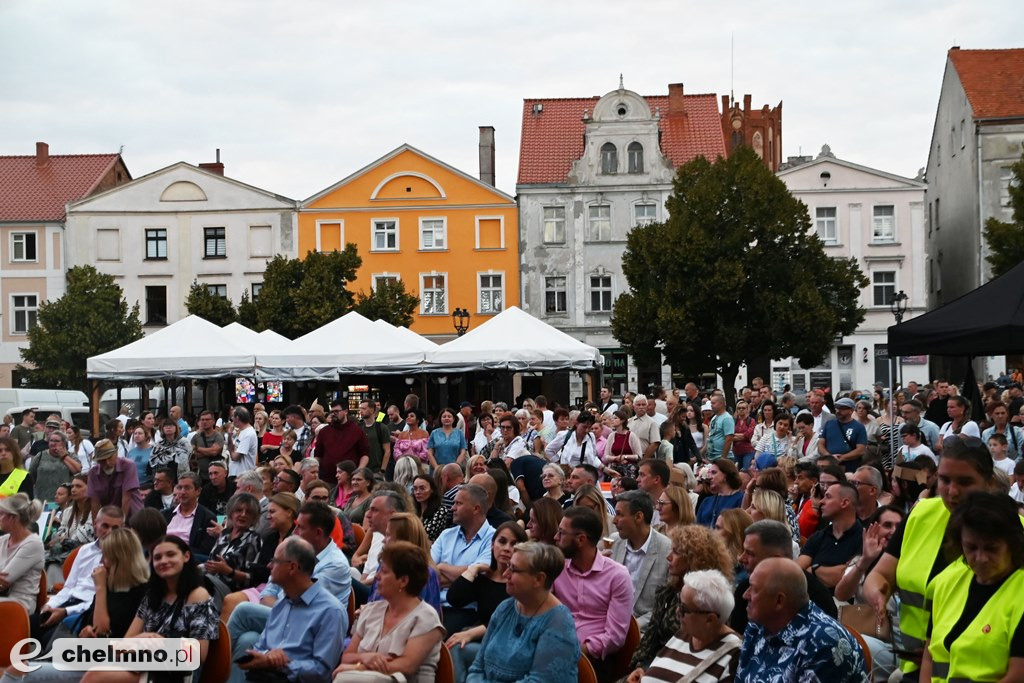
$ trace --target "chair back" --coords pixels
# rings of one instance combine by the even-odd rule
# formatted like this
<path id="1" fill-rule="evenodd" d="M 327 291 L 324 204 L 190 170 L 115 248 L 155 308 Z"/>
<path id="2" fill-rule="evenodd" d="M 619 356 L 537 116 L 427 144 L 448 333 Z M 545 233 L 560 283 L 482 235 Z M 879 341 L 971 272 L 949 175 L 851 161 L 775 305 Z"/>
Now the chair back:
<path id="1" fill-rule="evenodd" d="M 5 668 L 11 665 L 10 656 L 14 645 L 19 641 L 30 637 L 30 626 L 28 613 L 21 604 L 13 601 L 0 602 L 0 624 L 4 624 L 0 631 L 0 666 Z"/>
<path id="2" fill-rule="evenodd" d="M 349 632 L 353 628 L 356 617 L 356 599 L 354 591 L 350 590 L 347 606 L 349 628 Z"/>
<path id="3" fill-rule="evenodd" d="M 355 537 L 356 547 L 360 545 L 365 537 L 365 532 L 363 528 L 360 524 L 356 523 L 352 523 L 353 532 Z"/>
<path id="4" fill-rule="evenodd" d="M 641 635 L 637 620 L 631 615 L 626 638 L 623 647 L 612 656 L 613 680 L 617 680 L 625 677 L 629 675 L 631 671 L 630 666 L 633 656 L 641 640 Z"/>
<path id="5" fill-rule="evenodd" d="M 67 580 L 70 574 L 74 562 L 81 547 L 80 545 L 72 550 L 65 560 L 62 569 L 65 580 Z"/>
<path id="6" fill-rule="evenodd" d="M 37 613 L 45 606 L 48 601 L 47 582 L 47 576 L 45 570 L 40 572 L 40 581 L 39 590 L 37 594 L 36 611 Z"/>
<path id="7" fill-rule="evenodd" d="M 858 643 L 862 651 L 865 660 L 866 672 L 871 680 L 873 680 L 873 675 L 872 671 L 873 667 L 871 652 L 864 638 L 858 631 L 851 627 L 844 624 L 844 628 L 853 636 Z"/>
<path id="8" fill-rule="evenodd" d="M 199 683 L 227 683 L 231 670 L 231 638 L 224 621 L 218 621 L 218 639 L 209 643 L 207 654 L 200 677 Z"/>
<path id="9" fill-rule="evenodd" d="M 592 664 L 586 655 L 581 654 L 578 664 L 578 683 L 597 683 L 598 681 L 596 673 Z"/>
<path id="10" fill-rule="evenodd" d="M 442 642 L 440 648 L 440 656 L 437 667 L 435 683 L 455 683 L 455 676 L 453 660 L 450 652 L 447 646 Z"/>

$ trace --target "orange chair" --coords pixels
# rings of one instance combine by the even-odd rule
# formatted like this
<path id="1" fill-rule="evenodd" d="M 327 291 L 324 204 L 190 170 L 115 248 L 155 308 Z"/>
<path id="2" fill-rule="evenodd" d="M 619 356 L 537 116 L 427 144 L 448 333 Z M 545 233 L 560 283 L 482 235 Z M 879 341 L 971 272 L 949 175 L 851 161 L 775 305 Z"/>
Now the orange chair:
<path id="1" fill-rule="evenodd" d="M 5 668 L 11 664 L 10 655 L 15 644 L 19 641 L 30 637 L 30 630 L 29 615 L 23 606 L 19 603 L 11 601 L 0 602 L 0 623 L 4 624 L 0 631 L 0 666 Z"/>
<path id="2" fill-rule="evenodd" d="M 69 577 L 73 564 L 81 547 L 80 546 L 73 549 L 65 560 L 62 567 L 63 575 L 66 581 Z M 51 588 L 54 593 L 58 592 L 64 587 L 64 582 L 57 582 Z"/>
<path id="3" fill-rule="evenodd" d="M 45 570 L 40 572 L 40 584 L 37 596 L 36 611 L 39 612 L 46 604 L 48 600 L 47 585 L 47 578 Z"/>
<path id="4" fill-rule="evenodd" d="M 357 548 L 362 542 L 365 537 L 365 532 L 362 526 L 356 523 L 352 523 L 352 526 L 355 538 Z"/>
<path id="5" fill-rule="evenodd" d="M 356 618 L 356 599 L 353 591 L 350 591 L 347 607 L 349 626 L 350 633 Z"/>
<path id="6" fill-rule="evenodd" d="M 592 664 L 586 655 L 581 655 L 578 665 L 578 683 L 597 683 L 597 676 Z"/>
<path id="7" fill-rule="evenodd" d="M 856 630 L 848 626 L 844 625 L 847 631 L 853 636 L 860 646 L 864 656 L 867 674 L 873 681 L 873 675 L 872 671 L 873 667 L 871 652 L 866 642 L 861 634 Z"/>
<path id="8" fill-rule="evenodd" d="M 628 676 L 631 671 L 630 666 L 633 656 L 641 640 L 641 635 L 639 627 L 635 617 L 631 616 L 625 643 L 621 649 L 613 655 L 611 664 L 613 668 L 613 679 L 616 680 Z"/>
<path id="9" fill-rule="evenodd" d="M 218 640 L 210 641 L 199 683 L 226 683 L 230 675 L 231 669 L 231 644 L 230 635 L 223 620 L 218 622 Z"/>
<path id="10" fill-rule="evenodd" d="M 455 683 L 455 679 L 454 666 L 451 654 L 447 646 L 442 642 L 440 649 L 440 658 L 438 662 L 436 674 L 435 683 Z"/>

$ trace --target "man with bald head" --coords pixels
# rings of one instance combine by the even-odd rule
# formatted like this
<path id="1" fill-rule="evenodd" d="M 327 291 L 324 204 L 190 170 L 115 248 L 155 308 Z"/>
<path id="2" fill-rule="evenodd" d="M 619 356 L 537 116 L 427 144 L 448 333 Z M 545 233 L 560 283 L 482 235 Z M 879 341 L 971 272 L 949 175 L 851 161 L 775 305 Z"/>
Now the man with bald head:
<path id="1" fill-rule="evenodd" d="M 868 683 L 869 678 L 864 657 L 859 645 L 844 627 L 809 600 L 805 573 L 795 561 L 783 558 L 768 558 L 759 563 L 751 575 L 749 585 L 744 595 L 749 623 L 745 630 L 736 679 L 737 683 L 753 683 L 763 681 L 795 681 L 841 683 Z"/>
<path id="2" fill-rule="evenodd" d="M 487 505 L 486 518 L 488 523 L 492 526 L 496 528 L 502 523 L 515 520 L 512 516 L 494 506 L 497 493 L 497 483 L 493 477 L 489 474 L 481 473 L 470 478 L 469 483 L 479 486 L 485 490 L 487 494 Z"/>
<path id="3" fill-rule="evenodd" d="M 863 528 L 857 517 L 859 498 L 858 489 L 854 484 L 844 481 L 830 485 L 825 492 L 821 507 L 821 516 L 829 524 L 813 534 L 806 543 L 798 559 L 799 565 L 816 577 L 832 590 L 842 578 L 851 559 L 862 553 Z"/>
<path id="4" fill-rule="evenodd" d="M 456 494 L 461 486 L 464 482 L 464 474 L 461 466 L 456 463 L 448 463 L 441 468 L 440 480 L 442 492 L 442 503 L 445 508 L 449 510 L 453 507 Z"/>

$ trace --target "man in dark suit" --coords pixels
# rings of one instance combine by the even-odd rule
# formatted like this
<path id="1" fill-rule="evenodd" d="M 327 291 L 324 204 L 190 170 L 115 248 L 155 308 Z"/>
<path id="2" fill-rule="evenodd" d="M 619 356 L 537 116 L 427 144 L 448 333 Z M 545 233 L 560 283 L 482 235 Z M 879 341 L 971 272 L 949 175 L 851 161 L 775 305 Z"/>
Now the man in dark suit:
<path id="1" fill-rule="evenodd" d="M 181 474 L 175 487 L 175 495 L 179 504 L 174 508 L 163 510 L 163 514 L 168 523 L 166 534 L 177 536 L 187 543 L 198 562 L 205 562 L 217 539 L 208 533 L 208 528 L 217 522 L 216 514 L 199 504 L 200 482 L 198 473 L 187 472 Z"/>

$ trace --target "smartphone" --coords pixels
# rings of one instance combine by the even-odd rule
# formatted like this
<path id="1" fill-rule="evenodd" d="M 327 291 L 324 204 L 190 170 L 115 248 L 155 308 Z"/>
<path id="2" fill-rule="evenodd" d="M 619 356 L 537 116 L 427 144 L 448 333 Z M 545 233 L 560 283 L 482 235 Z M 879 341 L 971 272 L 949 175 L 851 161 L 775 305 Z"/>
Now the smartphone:
<path id="1" fill-rule="evenodd" d="M 234 659 L 234 662 L 238 664 L 246 664 L 255 659 L 255 655 L 247 652 L 242 654 L 238 657 Z"/>

